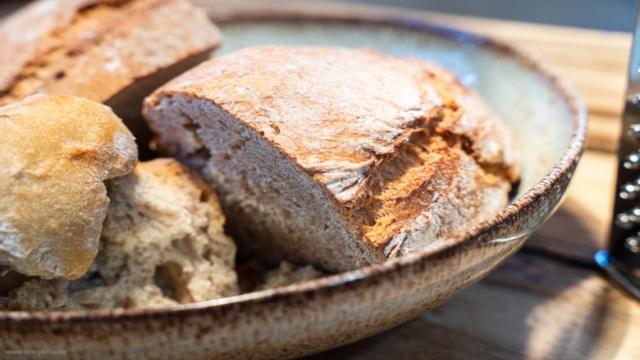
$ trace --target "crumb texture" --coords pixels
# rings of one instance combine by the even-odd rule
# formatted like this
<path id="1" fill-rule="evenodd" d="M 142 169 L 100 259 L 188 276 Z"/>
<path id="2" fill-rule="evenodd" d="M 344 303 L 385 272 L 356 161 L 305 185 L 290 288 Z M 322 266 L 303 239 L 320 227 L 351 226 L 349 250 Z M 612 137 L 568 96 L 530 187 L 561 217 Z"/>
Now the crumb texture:
<path id="1" fill-rule="evenodd" d="M 132 170 L 137 160 L 137 149 L 133 137 L 118 117 L 106 106 L 86 99 L 67 96 L 36 95 L 17 103 L 0 108 L 0 263 L 27 275 L 47 278 L 62 277 L 75 280 L 85 273 L 96 256 L 99 238 L 109 202 L 104 181 L 125 175 Z"/>
<path id="2" fill-rule="evenodd" d="M 45 309 L 157 307 L 208 300 L 238 294 L 237 277 L 234 270 L 235 244 L 223 232 L 224 217 L 215 196 L 201 180 L 195 177 L 183 166 L 171 159 L 160 159 L 140 163 L 131 175 L 109 182 L 109 195 L 111 199 L 101 241 L 101 249 L 90 271 L 81 280 L 67 281 L 30 279 L 8 292 L 5 307 L 12 309 Z"/>

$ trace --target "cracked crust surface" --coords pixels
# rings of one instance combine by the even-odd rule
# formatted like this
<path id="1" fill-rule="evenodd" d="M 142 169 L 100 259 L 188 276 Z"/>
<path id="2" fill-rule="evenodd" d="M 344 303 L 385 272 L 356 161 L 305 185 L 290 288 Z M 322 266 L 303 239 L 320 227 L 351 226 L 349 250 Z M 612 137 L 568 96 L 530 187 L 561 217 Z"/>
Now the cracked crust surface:
<path id="1" fill-rule="evenodd" d="M 67 96 L 35 95 L 22 101 L 0 108 L 0 262 L 24 274 L 46 278 L 63 277 L 71 280 L 82 276 L 93 261 L 98 249 L 98 242 L 109 201 L 106 194 L 105 180 L 123 176 L 132 170 L 137 160 L 137 148 L 133 137 L 121 121 L 108 107 L 90 100 Z"/>
<path id="2" fill-rule="evenodd" d="M 37 92 L 73 94 L 104 102 L 134 81 L 196 54 L 209 51 L 219 45 L 221 36 L 216 27 L 210 23 L 205 13 L 183 0 L 42 0 L 29 5 L 0 24 L 0 41 L 3 45 L 3 50 L 0 54 L 0 90 L 3 94 L 0 102 L 7 103 Z"/>
<path id="3" fill-rule="evenodd" d="M 170 153 L 186 157 L 206 149 L 216 156 L 201 128 L 216 118 L 204 119 L 188 114 L 182 130 L 176 124 L 181 119 L 162 115 L 165 107 L 190 101 L 207 101 L 269 143 L 322 187 L 348 224 L 351 232 L 364 239 L 365 244 L 388 257 L 412 251 L 436 240 L 462 234 L 468 228 L 494 214 L 506 205 L 511 182 L 516 180 L 518 171 L 509 136 L 500 120 L 475 93 L 462 85 L 451 73 L 437 65 L 415 59 L 387 56 L 375 51 L 333 48 L 264 46 L 245 49 L 204 63 L 165 85 L 146 100 L 146 115 L 156 133 L 159 146 Z M 246 137 L 237 141 L 237 148 L 245 147 Z M 185 136 L 174 136 L 181 130 Z"/>

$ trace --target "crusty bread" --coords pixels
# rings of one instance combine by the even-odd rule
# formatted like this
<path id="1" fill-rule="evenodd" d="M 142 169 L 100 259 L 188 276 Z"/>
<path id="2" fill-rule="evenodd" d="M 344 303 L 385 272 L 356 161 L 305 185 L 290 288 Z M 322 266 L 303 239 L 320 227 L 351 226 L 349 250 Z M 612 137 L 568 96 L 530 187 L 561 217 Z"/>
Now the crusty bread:
<path id="1" fill-rule="evenodd" d="M 223 232 L 224 218 L 216 197 L 203 182 L 176 161 L 168 158 L 139 163 L 131 175 L 109 182 L 110 203 L 102 234 L 100 251 L 92 268 L 82 279 L 70 282 L 66 281 L 31 279 L 10 291 L 5 307 L 24 310 L 47 309 L 138 307 L 155 307 L 213 299 L 238 294 L 237 279 L 234 271 L 235 245 Z"/>
<path id="2" fill-rule="evenodd" d="M 0 107 L 0 264 L 6 265 L 24 274 L 46 278 L 61 277 L 72 279 L 82 276 L 92 263 L 98 249 L 98 242 L 109 201 L 106 194 L 105 180 L 125 175 L 132 170 L 137 160 L 137 148 L 133 137 L 122 122 L 108 107 L 90 100 L 67 96 L 35 95 L 20 102 Z"/>
<path id="3" fill-rule="evenodd" d="M 157 137 L 155 141 L 163 151 L 183 159 L 198 168 L 218 191 L 232 232 L 241 248 L 275 260 L 284 258 L 302 263 L 311 263 L 333 271 L 348 270 L 427 247 L 438 241 L 452 240 L 506 206 L 511 185 L 518 175 L 508 133 L 496 115 L 471 91 L 458 82 L 452 74 L 436 65 L 413 59 L 386 56 L 375 51 L 329 48 L 267 46 L 246 49 L 210 60 L 169 82 L 145 100 L 144 114 Z"/>
<path id="4" fill-rule="evenodd" d="M 210 51 L 221 43 L 221 34 L 208 19 L 205 13 L 184 0 L 41 0 L 33 3 L 9 17 L 0 26 L 0 104 L 14 101 L 34 93 L 70 94 L 89 98 L 109 105 L 126 123 L 142 145 L 146 145 L 148 130 L 139 115 L 142 99 L 160 85 L 207 58 Z"/>

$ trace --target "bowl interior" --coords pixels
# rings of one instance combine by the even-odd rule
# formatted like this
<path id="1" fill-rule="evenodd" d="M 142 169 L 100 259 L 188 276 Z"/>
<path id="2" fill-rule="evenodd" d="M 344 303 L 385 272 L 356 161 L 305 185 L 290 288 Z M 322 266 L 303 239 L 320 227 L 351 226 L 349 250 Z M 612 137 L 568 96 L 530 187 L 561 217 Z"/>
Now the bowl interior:
<path id="1" fill-rule="evenodd" d="M 310 20 L 298 21 L 277 19 L 256 21 L 234 21 L 221 24 L 225 42 L 215 55 L 220 55 L 248 46 L 261 45 L 305 45 L 357 47 L 374 48 L 388 54 L 408 56 L 432 60 L 442 64 L 455 72 L 463 82 L 475 89 L 505 121 L 513 136 L 518 150 L 522 173 L 521 182 L 515 197 L 523 194 L 551 170 L 567 149 L 572 134 L 571 110 L 555 88 L 549 86 L 549 79 L 533 71 L 525 59 L 515 56 L 506 49 L 495 46 L 487 46 L 477 39 L 463 36 L 446 36 L 440 31 L 424 31 L 396 26 L 320 20 Z"/>

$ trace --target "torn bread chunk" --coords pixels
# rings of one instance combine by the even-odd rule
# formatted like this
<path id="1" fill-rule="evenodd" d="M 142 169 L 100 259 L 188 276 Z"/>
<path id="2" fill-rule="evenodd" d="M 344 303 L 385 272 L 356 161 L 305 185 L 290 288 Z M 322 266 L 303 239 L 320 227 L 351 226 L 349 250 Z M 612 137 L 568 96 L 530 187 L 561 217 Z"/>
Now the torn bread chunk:
<path id="1" fill-rule="evenodd" d="M 205 62 L 168 83 L 145 100 L 144 114 L 155 134 L 158 147 L 163 151 L 183 159 L 200 170 L 208 182 L 218 190 L 231 230 L 241 249 L 275 260 L 286 259 L 300 263 L 310 263 L 330 271 L 348 270 L 428 247 L 439 241 L 450 241 L 498 212 L 507 205 L 512 182 L 519 176 L 509 136 L 501 121 L 478 96 L 440 66 L 415 59 L 388 56 L 371 50 L 333 48 L 265 46 L 248 48 Z"/>
<path id="2" fill-rule="evenodd" d="M 104 181 L 125 175 L 131 171 L 137 161 L 137 149 L 133 136 L 118 117 L 106 106 L 90 100 L 68 96 L 35 95 L 20 102 L 0 107 L 0 263 L 26 275 L 53 278 L 77 279 L 85 273 L 96 256 L 99 240 L 109 201 Z"/>
<path id="3" fill-rule="evenodd" d="M 51 310 L 132 307 L 158 307 L 209 300 L 238 294 L 237 278 L 234 270 L 235 244 L 223 232 L 224 218 L 216 197 L 203 182 L 172 158 L 139 163 L 131 175 L 109 182 L 110 203 L 102 235 L 100 251 L 91 269 L 83 278 L 73 281 L 27 279 L 8 290 L 4 308 L 18 310 Z"/>
<path id="4" fill-rule="evenodd" d="M 222 36 L 203 11 L 183 0 L 41 0 L 32 3 L 5 19 L 0 25 L 0 104 L 5 104 L 35 93 L 68 94 L 89 98 L 109 105 L 124 121 L 138 139 L 146 145 L 148 130 L 140 116 L 141 100 L 160 85 L 207 58 L 211 50 L 219 46 Z"/>

